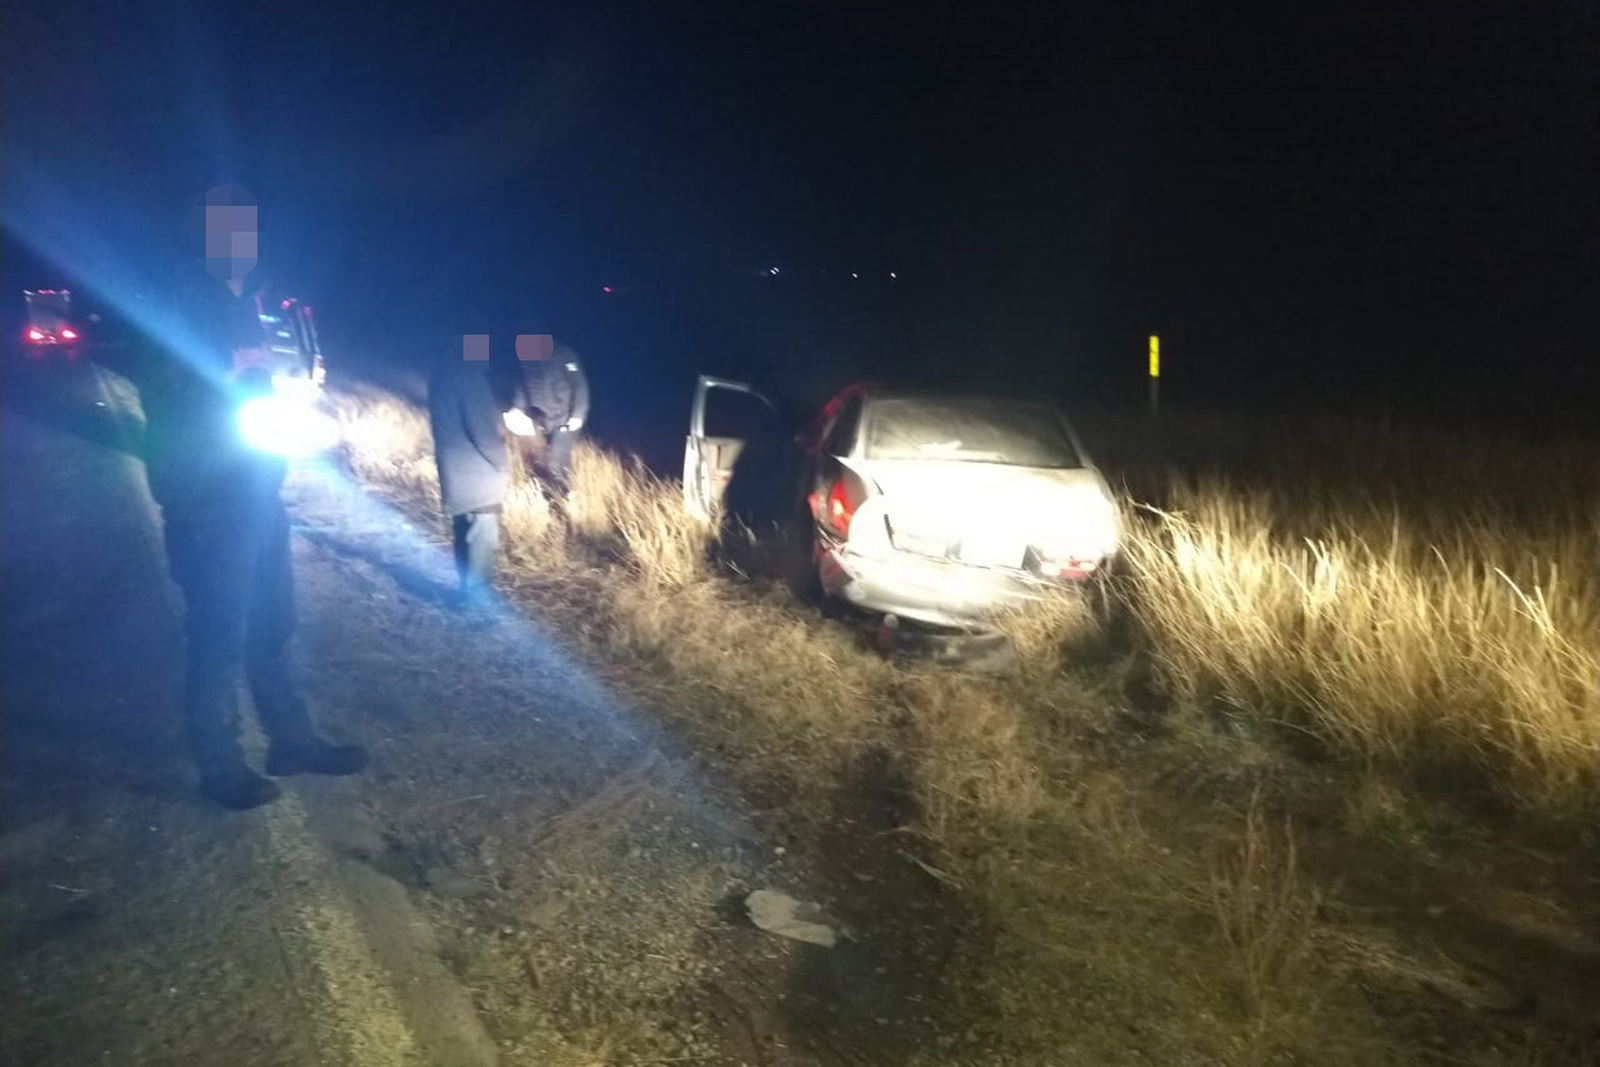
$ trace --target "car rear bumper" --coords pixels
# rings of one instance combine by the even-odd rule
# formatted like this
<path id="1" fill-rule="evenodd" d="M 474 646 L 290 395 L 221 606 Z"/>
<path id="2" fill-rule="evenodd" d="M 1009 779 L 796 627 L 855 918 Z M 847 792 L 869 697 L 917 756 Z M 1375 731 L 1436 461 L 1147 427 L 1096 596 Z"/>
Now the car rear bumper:
<path id="1" fill-rule="evenodd" d="M 975 566 L 898 552 L 882 556 L 863 556 L 838 546 L 821 550 L 818 557 L 818 574 L 825 592 L 869 612 L 888 614 L 935 625 L 960 626 L 974 623 L 1010 608 L 1020 607 L 1072 583 L 1035 578 L 1027 572 Z"/>

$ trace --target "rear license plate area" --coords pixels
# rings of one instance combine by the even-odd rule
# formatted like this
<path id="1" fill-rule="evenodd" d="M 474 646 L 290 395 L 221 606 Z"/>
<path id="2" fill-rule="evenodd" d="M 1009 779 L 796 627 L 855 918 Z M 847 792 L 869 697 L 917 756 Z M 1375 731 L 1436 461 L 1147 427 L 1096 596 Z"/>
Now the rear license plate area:
<path id="1" fill-rule="evenodd" d="M 944 539 L 901 530 L 892 530 L 891 539 L 895 548 L 900 551 L 941 559 L 949 558 L 951 543 Z"/>
<path id="2" fill-rule="evenodd" d="M 979 539 L 967 538 L 958 545 L 957 556 L 964 563 L 981 566 L 1017 568 L 1023 565 L 1027 551 L 1026 547 L 1009 538 Z"/>

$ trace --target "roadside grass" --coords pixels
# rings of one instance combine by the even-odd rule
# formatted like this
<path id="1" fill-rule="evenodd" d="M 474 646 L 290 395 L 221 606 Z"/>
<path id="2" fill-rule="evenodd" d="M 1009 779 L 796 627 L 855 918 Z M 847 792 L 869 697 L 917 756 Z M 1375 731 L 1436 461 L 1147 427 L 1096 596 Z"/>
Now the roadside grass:
<path id="1" fill-rule="evenodd" d="M 618 457 L 585 447 L 575 461 L 575 502 L 559 517 L 532 482 L 520 478 L 506 507 L 507 585 L 587 650 L 624 671 L 627 685 L 750 791 L 799 820 L 826 820 L 874 754 L 885 754 L 909 800 L 907 821 L 880 847 L 907 858 L 977 915 L 985 934 L 965 940 L 947 998 L 968 1003 L 988 1062 L 1122 1062 L 1132 1049 L 1161 1062 L 1418 1063 L 1364 1008 L 1358 990 L 1316 952 L 1320 890 L 1303 868 L 1292 825 L 1269 815 L 1245 756 L 1282 735 L 1313 741 L 1317 755 L 1349 763 L 1360 786 L 1347 825 L 1361 829 L 1398 820 L 1412 789 L 1486 789 L 1526 819 L 1569 827 L 1593 811 L 1596 753 L 1597 522 L 1588 497 L 1462 517 L 1389 503 L 1377 492 L 1352 504 L 1295 487 L 1281 494 L 1149 466 L 1139 469 L 1160 509 L 1131 511 L 1127 572 L 1104 606 L 1067 596 L 1009 619 L 1022 667 L 1014 678 L 991 679 L 897 666 L 863 650 L 846 630 L 795 608 L 782 589 L 726 580 L 709 529 L 684 513 L 678 486 Z M 407 402 L 364 388 L 338 396 L 354 473 L 417 517 L 437 515 L 426 417 Z M 1194 766 L 1231 760 L 1245 769 L 1212 794 L 1162 798 L 1160 784 Z M 1153 718 L 1132 680 L 1147 675 L 1170 714 L 1133 753 L 1126 722 Z"/>
<path id="2" fill-rule="evenodd" d="M 1232 460 L 1239 473 L 1225 478 L 1203 461 L 1214 426 L 1188 439 L 1175 434 L 1123 468 L 1138 499 L 1158 503 L 1136 508 L 1128 556 L 1137 629 L 1161 688 L 1179 706 L 1299 734 L 1329 755 L 1393 775 L 1408 787 L 1492 796 L 1523 819 L 1585 829 L 1595 815 L 1600 754 L 1600 449 L 1574 442 L 1503 442 L 1441 432 L 1314 422 L 1302 427 L 1269 426 L 1254 450 Z"/>
<path id="3" fill-rule="evenodd" d="M 1288 519 L 1268 496 L 1231 494 L 1223 484 L 1211 483 L 1177 492 L 1171 510 L 1154 511 L 1127 555 L 1138 589 L 1136 612 L 1161 681 L 1182 704 L 1303 732 L 1329 753 L 1455 790 L 1490 792 L 1524 815 L 1572 823 L 1593 812 L 1600 733 L 1600 671 L 1595 644 L 1600 622 L 1595 574 L 1600 522 L 1585 527 L 1576 515 L 1564 535 L 1539 544 L 1516 538 L 1487 518 L 1465 517 L 1453 543 L 1429 542 L 1409 532 L 1399 515 L 1375 516 L 1370 528 L 1331 523 L 1297 542 L 1272 535 Z"/>

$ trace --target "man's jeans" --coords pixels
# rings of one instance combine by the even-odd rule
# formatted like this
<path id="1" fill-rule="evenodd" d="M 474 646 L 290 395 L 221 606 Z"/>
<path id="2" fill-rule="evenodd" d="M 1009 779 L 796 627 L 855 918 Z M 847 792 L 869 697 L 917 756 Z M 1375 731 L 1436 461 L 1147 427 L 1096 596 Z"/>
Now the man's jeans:
<path id="1" fill-rule="evenodd" d="M 455 515 L 452 522 L 455 559 L 462 593 L 470 597 L 485 597 L 490 590 L 496 566 L 501 515 L 499 505 L 491 508 Z"/>
<path id="2" fill-rule="evenodd" d="M 274 745 L 295 746 L 308 743 L 314 733 L 305 702 L 294 680 L 290 653 L 296 614 L 289 542 L 289 520 L 280 499 L 275 495 L 251 504 L 197 505 L 166 511 L 164 521 L 169 569 L 185 596 L 186 669 L 184 703 L 189 742 L 203 774 L 226 774 L 244 766 L 238 735 L 238 684 L 242 673 L 248 682 L 260 723 Z"/>
<path id="3" fill-rule="evenodd" d="M 558 429 L 549 434 L 545 465 L 552 477 L 563 490 L 569 486 L 572 455 L 583 430 Z"/>

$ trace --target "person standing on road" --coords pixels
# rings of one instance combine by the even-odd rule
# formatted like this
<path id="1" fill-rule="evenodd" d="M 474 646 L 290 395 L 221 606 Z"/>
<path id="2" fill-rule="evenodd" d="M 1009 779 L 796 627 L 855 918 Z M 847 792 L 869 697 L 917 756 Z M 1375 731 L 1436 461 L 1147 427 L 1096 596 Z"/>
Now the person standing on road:
<path id="1" fill-rule="evenodd" d="M 296 621 L 288 516 L 280 496 L 287 461 L 249 448 L 236 424 L 240 393 L 248 381 L 270 382 L 263 330 L 246 276 L 255 264 L 255 205 L 241 189 L 222 187 L 207 194 L 205 275 L 192 276 L 174 334 L 138 384 L 146 417 L 145 454 L 149 487 L 161 510 L 170 573 L 184 595 L 185 672 L 183 701 L 189 742 L 208 797 L 232 809 L 250 809 L 278 798 L 279 786 L 247 766 L 238 734 L 238 682 L 244 676 L 269 745 L 265 771 L 273 776 L 313 773 L 340 775 L 362 770 L 368 759 L 362 747 L 330 743 L 317 733 L 292 670 L 292 642 Z"/>
<path id="2" fill-rule="evenodd" d="M 455 560 L 459 582 L 457 606 L 474 611 L 487 605 L 497 560 L 501 511 L 509 484 L 510 459 L 502 429 L 523 437 L 535 431 L 516 365 L 505 358 L 491 359 L 488 335 L 463 335 L 460 352 L 453 352 L 432 378 L 429 389 L 429 413 L 444 512 L 451 517 Z"/>
<path id="3" fill-rule="evenodd" d="M 524 334 L 518 340 L 520 360 L 527 371 L 528 404 L 540 414 L 541 426 L 547 437 L 546 469 L 558 492 L 565 496 L 569 491 L 572 455 L 589 415 L 590 389 L 580 356 L 563 340 Z M 530 344 L 542 351 L 529 352 Z"/>

